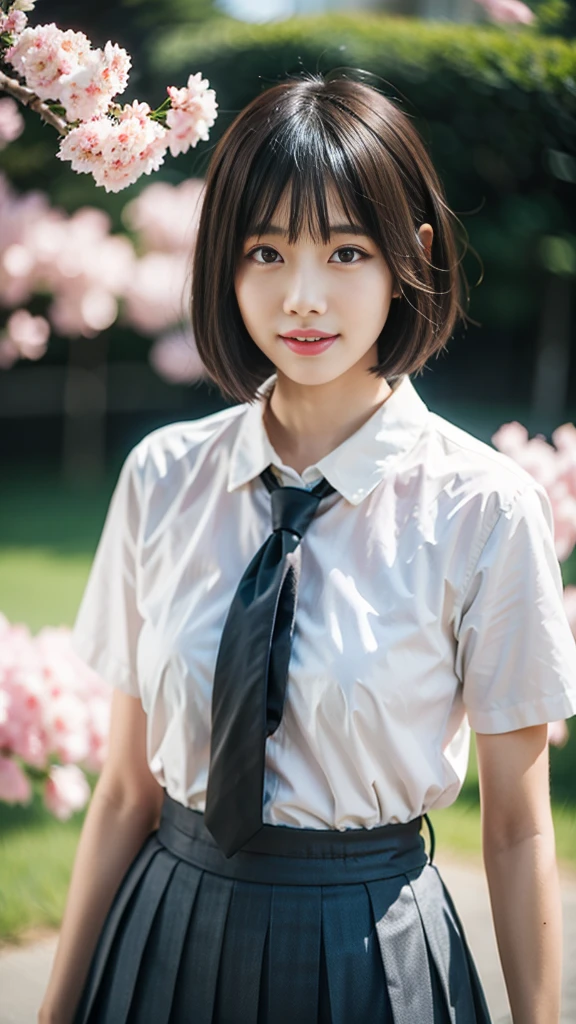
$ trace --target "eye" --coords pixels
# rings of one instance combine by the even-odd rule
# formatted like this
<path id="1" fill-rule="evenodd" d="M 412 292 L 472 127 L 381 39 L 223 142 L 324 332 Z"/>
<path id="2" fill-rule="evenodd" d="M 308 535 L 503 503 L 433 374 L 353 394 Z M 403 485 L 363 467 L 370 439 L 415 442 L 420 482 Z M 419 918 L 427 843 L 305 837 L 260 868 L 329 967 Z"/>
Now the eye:
<path id="1" fill-rule="evenodd" d="M 277 262 L 273 257 L 279 256 L 279 254 L 276 250 L 269 246 L 261 245 L 252 250 L 247 254 L 247 258 L 254 259 L 254 262 L 262 264 L 272 265 Z M 262 254 L 262 259 L 255 259 L 257 253 Z"/>
<path id="2" fill-rule="evenodd" d="M 346 264 L 358 263 L 363 259 L 369 258 L 368 255 L 358 248 L 351 246 L 346 246 L 338 249 L 334 254 L 343 257 L 342 260 L 336 261 Z M 361 259 L 353 259 L 354 254 L 358 255 Z"/>

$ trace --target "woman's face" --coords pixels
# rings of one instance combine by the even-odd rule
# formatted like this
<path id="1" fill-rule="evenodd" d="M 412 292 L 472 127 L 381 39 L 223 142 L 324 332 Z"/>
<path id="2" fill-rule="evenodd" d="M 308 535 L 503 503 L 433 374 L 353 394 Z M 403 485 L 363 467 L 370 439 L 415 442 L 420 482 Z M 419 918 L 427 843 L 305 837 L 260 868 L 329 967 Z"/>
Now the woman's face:
<path id="1" fill-rule="evenodd" d="M 292 246 L 287 242 L 288 196 L 284 197 L 274 215 L 270 228 L 261 235 L 247 238 L 242 250 L 235 278 L 235 292 L 245 326 L 257 346 L 267 355 L 278 371 L 296 383 L 315 385 L 326 383 L 346 374 L 363 373 L 378 361 L 377 340 L 387 319 L 393 294 L 393 279 L 387 264 L 375 243 L 358 227 L 350 224 L 335 196 L 328 194 L 328 211 L 332 234 L 328 244 L 314 242 L 309 235 L 302 235 Z M 297 341 L 298 332 L 327 336 L 323 342 Z M 367 380 L 376 379 L 366 373 Z"/>

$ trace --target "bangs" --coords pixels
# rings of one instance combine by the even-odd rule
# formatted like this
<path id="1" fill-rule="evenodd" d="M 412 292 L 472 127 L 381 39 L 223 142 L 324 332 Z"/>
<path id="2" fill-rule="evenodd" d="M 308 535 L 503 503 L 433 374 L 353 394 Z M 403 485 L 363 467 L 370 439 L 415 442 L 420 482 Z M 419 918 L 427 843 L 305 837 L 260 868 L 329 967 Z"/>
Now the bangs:
<path id="1" fill-rule="evenodd" d="M 328 243 L 331 236 L 326 193 L 331 189 L 339 201 L 349 223 L 377 240 L 378 231 L 371 202 L 363 192 L 353 167 L 336 138 L 331 138 L 321 120 L 311 115 L 310 120 L 315 123 L 306 126 L 301 115 L 290 119 L 277 132 L 266 140 L 254 157 L 239 205 L 236 235 L 240 246 L 247 237 L 263 235 L 270 226 L 275 212 L 282 201 L 289 196 L 288 242 L 293 245 L 303 233 L 308 233 L 315 243 Z"/>

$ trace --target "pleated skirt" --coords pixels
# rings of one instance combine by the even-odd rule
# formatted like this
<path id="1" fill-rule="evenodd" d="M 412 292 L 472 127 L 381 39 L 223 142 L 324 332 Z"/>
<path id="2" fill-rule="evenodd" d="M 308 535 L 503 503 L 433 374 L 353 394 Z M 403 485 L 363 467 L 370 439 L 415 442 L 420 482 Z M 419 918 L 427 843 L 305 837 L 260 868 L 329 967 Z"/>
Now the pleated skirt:
<path id="1" fill-rule="evenodd" d="M 266 825 L 250 843 L 227 860 L 204 825 L 203 815 L 180 804 L 166 794 L 159 828 L 150 834 L 125 874 L 103 925 L 73 1024 L 482 1024 L 490 1024 L 488 1007 L 464 931 L 445 884 L 425 848 L 421 817 L 407 824 L 341 832 Z"/>

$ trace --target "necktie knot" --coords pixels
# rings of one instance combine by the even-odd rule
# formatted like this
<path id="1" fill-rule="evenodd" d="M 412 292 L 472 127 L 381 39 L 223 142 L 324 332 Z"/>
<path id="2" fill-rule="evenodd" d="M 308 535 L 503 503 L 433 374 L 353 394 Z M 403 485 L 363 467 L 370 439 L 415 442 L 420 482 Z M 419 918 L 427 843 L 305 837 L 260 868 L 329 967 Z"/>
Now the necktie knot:
<path id="1" fill-rule="evenodd" d="M 334 493 L 335 489 L 324 477 L 310 490 L 302 488 L 281 485 L 269 466 L 261 473 L 261 477 L 271 495 L 272 528 L 273 532 L 284 530 L 293 534 L 302 539 L 316 512 L 320 500 Z"/>
<path id="2" fill-rule="evenodd" d="M 271 493 L 272 532 L 287 531 L 301 539 L 304 535 L 313 518 L 319 503 L 320 497 L 302 488 L 286 486 L 280 486 Z"/>

